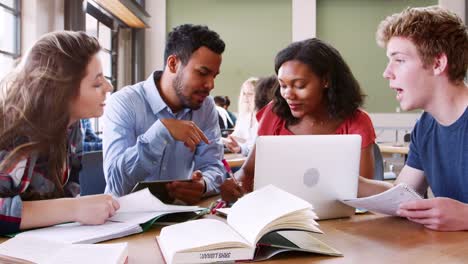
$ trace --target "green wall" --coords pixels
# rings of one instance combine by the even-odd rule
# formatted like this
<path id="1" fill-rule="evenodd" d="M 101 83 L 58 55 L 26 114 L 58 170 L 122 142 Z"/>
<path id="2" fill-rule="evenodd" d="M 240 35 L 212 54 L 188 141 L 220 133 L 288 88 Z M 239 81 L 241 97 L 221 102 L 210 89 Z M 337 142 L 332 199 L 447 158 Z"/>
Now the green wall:
<path id="1" fill-rule="evenodd" d="M 385 50 L 377 46 L 375 39 L 375 35 L 376 29 L 380 21 L 389 15 L 402 11 L 405 7 L 412 6 L 412 7 L 433 5 L 437 4 L 437 0 L 414 0 L 408 1 L 398 0 L 317 0 L 317 37 L 318 37 L 330 43 L 339 50 L 349 65 L 367 95 L 365 107 L 368 112 L 394 112 L 398 106 L 394 92 L 388 88 L 388 82 L 381 76 L 388 60 L 385 54 Z"/>
<path id="2" fill-rule="evenodd" d="M 274 73 L 273 59 L 277 52 L 289 44 L 292 38 L 292 9 L 290 0 L 168 0 L 167 5 L 167 33 L 175 26 L 185 23 L 204 24 L 219 33 L 226 44 L 226 49 L 223 55 L 223 61 L 221 67 L 221 74 L 217 77 L 212 95 L 228 95 L 231 99 L 231 109 L 237 112 L 237 101 L 241 84 L 250 76 L 266 76 Z"/>

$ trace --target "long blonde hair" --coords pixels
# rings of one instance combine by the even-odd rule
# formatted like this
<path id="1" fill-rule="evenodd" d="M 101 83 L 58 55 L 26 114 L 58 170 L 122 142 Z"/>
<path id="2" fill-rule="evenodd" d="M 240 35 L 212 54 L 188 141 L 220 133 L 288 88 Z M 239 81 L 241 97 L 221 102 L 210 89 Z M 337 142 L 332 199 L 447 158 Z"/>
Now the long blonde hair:
<path id="1" fill-rule="evenodd" d="M 55 184 L 57 191 L 56 196 L 64 195 L 61 182 L 67 158 L 67 130 L 70 120 L 69 106 L 71 101 L 79 95 L 80 84 L 86 73 L 86 69 L 91 59 L 101 48 L 96 38 L 88 36 L 83 32 L 60 31 L 46 34 L 38 40 L 21 63 L 1 82 L 0 113 L 0 150 L 8 150 L 9 153 L 0 164 L 0 173 L 10 170 L 20 160 L 34 153 L 45 160 L 48 174 L 44 176 L 48 178 Z"/>
<path id="2" fill-rule="evenodd" d="M 244 94 L 246 89 L 251 89 L 255 94 L 255 87 L 258 80 L 258 78 L 256 77 L 251 77 L 245 81 L 242 85 L 240 91 L 238 106 L 238 108 L 239 116 L 248 115 L 252 114 L 255 110 L 254 93 L 247 104 L 246 102 L 245 104 L 244 99 L 245 95 Z"/>

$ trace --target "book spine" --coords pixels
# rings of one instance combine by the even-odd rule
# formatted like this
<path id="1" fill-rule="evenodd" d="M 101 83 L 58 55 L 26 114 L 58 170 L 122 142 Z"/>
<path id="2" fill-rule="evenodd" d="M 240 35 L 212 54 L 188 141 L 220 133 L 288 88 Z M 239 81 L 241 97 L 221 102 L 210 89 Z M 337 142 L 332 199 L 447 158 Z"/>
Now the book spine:
<path id="1" fill-rule="evenodd" d="M 220 262 L 240 260 L 248 260 L 252 259 L 254 255 L 254 249 L 238 248 L 231 248 L 229 249 L 211 250 L 207 251 L 197 252 L 179 252 L 175 254 L 172 260 L 172 264 L 181 263 L 205 263 Z"/>

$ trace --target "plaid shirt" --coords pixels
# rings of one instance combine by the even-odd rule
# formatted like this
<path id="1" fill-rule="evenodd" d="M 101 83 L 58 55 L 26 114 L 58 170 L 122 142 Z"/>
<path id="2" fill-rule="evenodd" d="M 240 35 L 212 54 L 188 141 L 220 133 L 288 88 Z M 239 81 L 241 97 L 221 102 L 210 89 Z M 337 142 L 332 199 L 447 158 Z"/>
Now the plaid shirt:
<path id="1" fill-rule="evenodd" d="M 34 191 L 43 194 L 51 193 L 55 190 L 55 186 L 53 182 L 45 177 L 47 173 L 47 160 L 43 158 L 38 158 L 37 153 L 32 153 L 29 157 L 21 160 L 12 167 L 5 171 L 0 171 L 0 234 L 6 234 L 18 232 L 21 223 L 22 203 L 20 194 L 30 191 Z M 69 145 L 68 153 L 67 168 L 64 172 L 62 182 L 67 196 L 74 196 L 79 193 L 79 184 L 69 181 L 71 175 L 75 173 L 75 169 L 79 167 L 80 161 L 79 156 L 82 151 L 82 137 L 79 122 L 70 128 L 67 134 Z M 10 153 L 6 150 L 0 150 L 0 162 Z"/>

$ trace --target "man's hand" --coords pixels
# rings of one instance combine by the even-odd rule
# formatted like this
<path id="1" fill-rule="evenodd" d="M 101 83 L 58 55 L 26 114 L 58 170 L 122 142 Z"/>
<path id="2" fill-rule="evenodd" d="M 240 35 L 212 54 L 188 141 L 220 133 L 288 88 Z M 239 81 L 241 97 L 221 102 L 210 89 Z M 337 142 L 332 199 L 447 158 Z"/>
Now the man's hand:
<path id="1" fill-rule="evenodd" d="M 401 204 L 397 212 L 400 216 L 405 217 L 412 221 L 423 225 L 427 228 L 440 231 L 451 231 L 468 230 L 468 205 L 458 201 L 448 198 L 439 197 L 437 198 L 406 202 Z"/>
<path id="2" fill-rule="evenodd" d="M 168 130 L 173 138 L 176 140 L 184 142 L 184 145 L 190 149 L 193 153 L 195 150 L 197 145 L 202 141 L 208 144 L 210 143 L 208 139 L 199 127 L 192 121 L 181 120 L 173 119 L 160 119 L 163 124 Z"/>
<path id="3" fill-rule="evenodd" d="M 167 188 L 169 195 L 173 198 L 178 199 L 188 204 L 194 204 L 200 201 L 205 191 L 205 182 L 202 175 L 201 171 L 198 170 L 193 172 L 192 177 L 192 182 L 185 182 L 175 181 L 171 183 L 167 184 Z"/>

